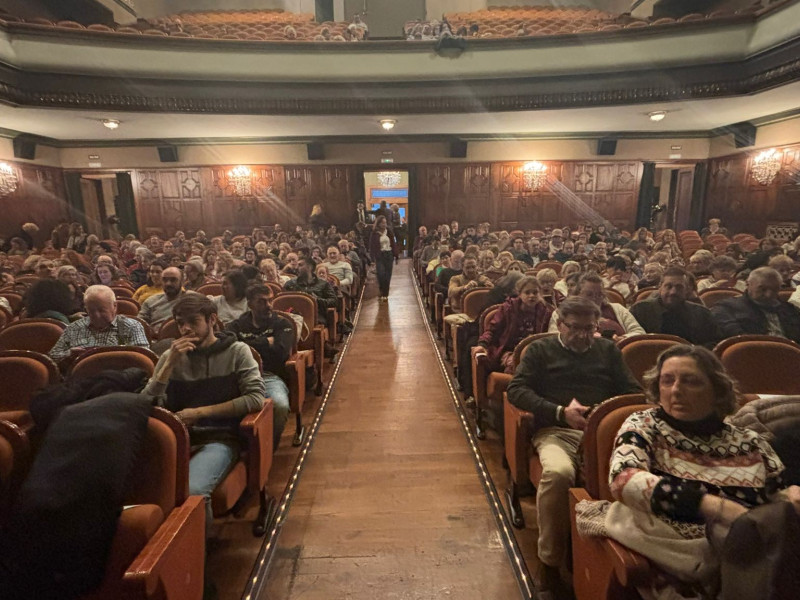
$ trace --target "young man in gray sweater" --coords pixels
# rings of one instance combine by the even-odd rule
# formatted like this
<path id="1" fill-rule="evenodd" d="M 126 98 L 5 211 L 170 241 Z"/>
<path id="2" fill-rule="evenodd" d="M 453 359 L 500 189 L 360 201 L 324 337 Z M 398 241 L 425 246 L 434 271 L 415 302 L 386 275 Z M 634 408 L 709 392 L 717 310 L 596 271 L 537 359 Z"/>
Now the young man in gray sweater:
<path id="1" fill-rule="evenodd" d="M 186 294 L 172 307 L 181 335 L 160 358 L 153 375 L 144 392 L 158 397 L 162 405 L 177 414 L 189 430 L 192 447 L 189 478 L 189 492 L 206 497 L 207 527 L 213 518 L 210 501 L 211 494 L 237 460 L 240 450 L 238 431 L 239 422 L 247 414 L 261 410 L 264 403 L 265 388 L 258 366 L 249 347 L 230 332 L 215 333 L 214 328 L 218 319 L 215 305 L 206 297 L 199 294 Z"/>

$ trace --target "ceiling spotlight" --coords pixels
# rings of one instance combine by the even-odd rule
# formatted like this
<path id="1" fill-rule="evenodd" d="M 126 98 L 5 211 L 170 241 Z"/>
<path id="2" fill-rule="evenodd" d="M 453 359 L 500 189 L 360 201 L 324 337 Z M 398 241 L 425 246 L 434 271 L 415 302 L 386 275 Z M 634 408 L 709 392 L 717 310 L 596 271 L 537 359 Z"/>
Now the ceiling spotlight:
<path id="1" fill-rule="evenodd" d="M 113 130 L 118 128 L 120 124 L 121 123 L 117 120 L 113 119 L 104 119 L 101 123 L 107 128 Z"/>
<path id="2" fill-rule="evenodd" d="M 657 122 L 662 120 L 666 117 L 667 113 L 666 111 L 655 111 L 648 113 L 648 117 L 649 117 L 651 121 Z"/>
<path id="3" fill-rule="evenodd" d="M 396 124 L 396 120 L 390 119 L 385 119 L 380 121 L 381 126 L 384 130 L 388 131 L 392 130 L 395 126 Z"/>

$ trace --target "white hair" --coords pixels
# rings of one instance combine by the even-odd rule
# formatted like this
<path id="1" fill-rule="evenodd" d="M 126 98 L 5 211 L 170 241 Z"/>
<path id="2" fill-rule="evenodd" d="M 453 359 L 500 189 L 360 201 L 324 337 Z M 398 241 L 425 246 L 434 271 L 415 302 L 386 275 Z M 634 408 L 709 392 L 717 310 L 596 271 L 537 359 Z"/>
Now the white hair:
<path id="1" fill-rule="evenodd" d="M 116 297 L 113 291 L 110 287 L 103 285 L 92 285 L 87 288 L 84 294 L 84 303 L 88 302 L 92 298 L 99 298 L 112 302 L 110 303 L 116 304 Z"/>

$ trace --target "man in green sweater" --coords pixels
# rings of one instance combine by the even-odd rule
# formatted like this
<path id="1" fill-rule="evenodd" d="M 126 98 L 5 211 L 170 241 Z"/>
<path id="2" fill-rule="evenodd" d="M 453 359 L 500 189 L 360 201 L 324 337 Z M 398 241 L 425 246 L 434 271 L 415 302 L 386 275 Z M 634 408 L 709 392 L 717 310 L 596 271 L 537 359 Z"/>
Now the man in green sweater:
<path id="1" fill-rule="evenodd" d="M 641 392 L 641 387 L 623 361 L 621 353 L 613 342 L 598 336 L 599 309 L 594 302 L 578 296 L 566 298 L 559 306 L 557 319 L 558 335 L 540 339 L 530 344 L 508 388 L 508 400 L 518 408 L 534 414 L 536 431 L 531 442 L 542 463 L 543 473 L 537 492 L 537 506 L 539 531 L 538 554 L 543 566 L 540 586 L 558 594 L 560 586 L 559 568 L 565 564 L 570 532 L 568 497 L 568 489 L 575 484 L 579 448 L 586 422 L 585 415 L 589 408 L 613 396 Z"/>

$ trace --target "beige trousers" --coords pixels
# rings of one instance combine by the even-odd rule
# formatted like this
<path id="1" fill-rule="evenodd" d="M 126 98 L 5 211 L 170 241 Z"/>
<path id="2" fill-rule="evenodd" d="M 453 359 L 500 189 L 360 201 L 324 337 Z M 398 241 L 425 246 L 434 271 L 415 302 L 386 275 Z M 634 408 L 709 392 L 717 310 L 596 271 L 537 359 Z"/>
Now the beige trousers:
<path id="1" fill-rule="evenodd" d="M 538 545 L 538 554 L 541 561 L 548 566 L 559 567 L 564 564 L 569 546 L 570 525 L 568 491 L 575 484 L 578 465 L 578 449 L 583 435 L 582 431 L 559 427 L 548 427 L 540 430 L 534 435 L 532 443 L 543 467 L 542 477 L 537 490 L 536 503 L 539 532 Z"/>

